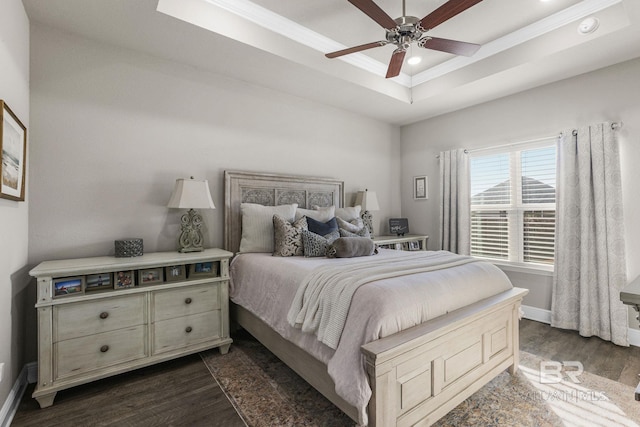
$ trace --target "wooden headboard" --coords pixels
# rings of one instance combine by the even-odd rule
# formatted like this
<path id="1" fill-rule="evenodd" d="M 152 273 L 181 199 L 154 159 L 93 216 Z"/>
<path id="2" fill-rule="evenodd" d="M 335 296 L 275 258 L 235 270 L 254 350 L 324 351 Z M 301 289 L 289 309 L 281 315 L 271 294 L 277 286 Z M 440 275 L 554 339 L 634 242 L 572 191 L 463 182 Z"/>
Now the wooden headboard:
<path id="1" fill-rule="evenodd" d="M 225 217 L 224 240 L 225 249 L 234 253 L 238 252 L 240 246 L 242 221 L 240 203 L 255 203 L 268 206 L 297 203 L 300 208 L 311 209 L 315 206 L 324 207 L 334 205 L 338 207 L 343 207 L 344 201 L 344 185 L 342 181 L 326 178 L 302 176 L 257 173 L 237 171 L 225 171 Z"/>

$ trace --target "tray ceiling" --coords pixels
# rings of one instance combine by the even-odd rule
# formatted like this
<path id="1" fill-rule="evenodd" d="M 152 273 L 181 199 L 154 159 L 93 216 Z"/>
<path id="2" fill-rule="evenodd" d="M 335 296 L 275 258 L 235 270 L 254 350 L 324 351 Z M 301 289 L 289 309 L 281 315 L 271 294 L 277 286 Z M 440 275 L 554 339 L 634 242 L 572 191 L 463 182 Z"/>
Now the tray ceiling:
<path id="1" fill-rule="evenodd" d="M 401 75 L 390 80 L 384 77 L 394 46 L 385 46 L 335 59 L 326 59 L 323 53 L 384 39 L 384 29 L 346 0 L 142 0 L 134 2 L 123 0 L 23 0 L 30 19 L 93 38 L 166 57 L 240 79 L 398 124 L 405 124 L 597 69 L 640 56 L 640 2 L 633 0 L 485 0 L 433 29 L 428 35 L 480 44 L 481 48 L 474 56 L 468 58 L 412 46 L 406 57 L 421 56 L 419 65 L 403 64 Z M 442 0 L 406 0 L 406 14 L 421 18 L 446 2 Z M 402 16 L 402 0 L 376 0 L 377 4 L 393 18 Z M 600 25 L 595 32 L 584 35 L 577 32 L 578 25 L 587 17 L 597 17 Z M 178 43 L 184 46 L 179 53 L 174 50 Z"/>

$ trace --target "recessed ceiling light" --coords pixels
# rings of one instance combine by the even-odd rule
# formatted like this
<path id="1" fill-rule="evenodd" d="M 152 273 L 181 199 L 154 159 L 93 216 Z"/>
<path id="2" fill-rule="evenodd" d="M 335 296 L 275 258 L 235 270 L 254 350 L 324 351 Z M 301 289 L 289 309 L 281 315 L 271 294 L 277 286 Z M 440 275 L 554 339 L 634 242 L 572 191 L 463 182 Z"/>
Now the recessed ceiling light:
<path id="1" fill-rule="evenodd" d="M 580 23 L 578 27 L 578 31 L 579 33 L 584 35 L 589 34 L 594 32 L 598 29 L 599 25 L 599 20 L 594 17 L 590 17 L 585 19 Z"/>
<path id="2" fill-rule="evenodd" d="M 412 56 L 414 57 L 410 57 L 407 61 L 407 63 L 411 65 L 415 65 L 421 62 L 421 57 L 417 56 Z"/>

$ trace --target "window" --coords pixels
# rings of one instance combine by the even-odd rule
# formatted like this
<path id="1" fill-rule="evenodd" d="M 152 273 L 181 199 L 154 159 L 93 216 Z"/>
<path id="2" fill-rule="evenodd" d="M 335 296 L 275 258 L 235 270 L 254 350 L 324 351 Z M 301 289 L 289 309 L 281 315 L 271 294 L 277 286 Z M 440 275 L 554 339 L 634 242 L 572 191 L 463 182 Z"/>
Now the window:
<path id="1" fill-rule="evenodd" d="M 492 150 L 490 155 L 485 151 L 471 156 L 470 162 L 471 186 L 471 255 L 480 257 L 519 263 L 553 264 L 555 237 L 556 153 L 555 138 L 537 143 L 513 146 L 505 150 Z"/>

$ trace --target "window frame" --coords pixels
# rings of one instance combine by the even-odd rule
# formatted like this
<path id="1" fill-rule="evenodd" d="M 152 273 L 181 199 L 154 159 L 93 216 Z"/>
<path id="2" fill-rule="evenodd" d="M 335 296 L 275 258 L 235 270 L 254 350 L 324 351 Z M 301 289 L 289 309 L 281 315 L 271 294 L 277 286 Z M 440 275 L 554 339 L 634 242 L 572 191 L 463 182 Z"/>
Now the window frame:
<path id="1" fill-rule="evenodd" d="M 507 204 L 497 204 L 473 205 L 470 199 L 469 210 L 471 219 L 473 212 L 496 212 L 507 211 L 508 237 L 507 247 L 508 259 L 502 259 L 472 255 L 473 257 L 491 262 L 506 270 L 526 272 L 530 271 L 553 272 L 555 265 L 528 261 L 524 261 L 524 225 L 525 211 L 555 211 L 557 207 L 557 181 L 556 185 L 556 201 L 552 205 L 548 203 L 523 203 L 522 180 L 522 152 L 538 149 L 554 147 L 556 151 L 556 163 L 557 161 L 557 137 L 552 137 L 531 142 L 519 143 L 496 147 L 491 147 L 470 151 L 470 166 L 474 157 L 482 157 L 503 154 L 509 154 L 509 178 L 512 184 L 510 193 L 511 203 Z M 470 242 L 472 231 L 470 228 Z M 470 184 L 471 182 L 471 169 L 470 171 Z"/>

